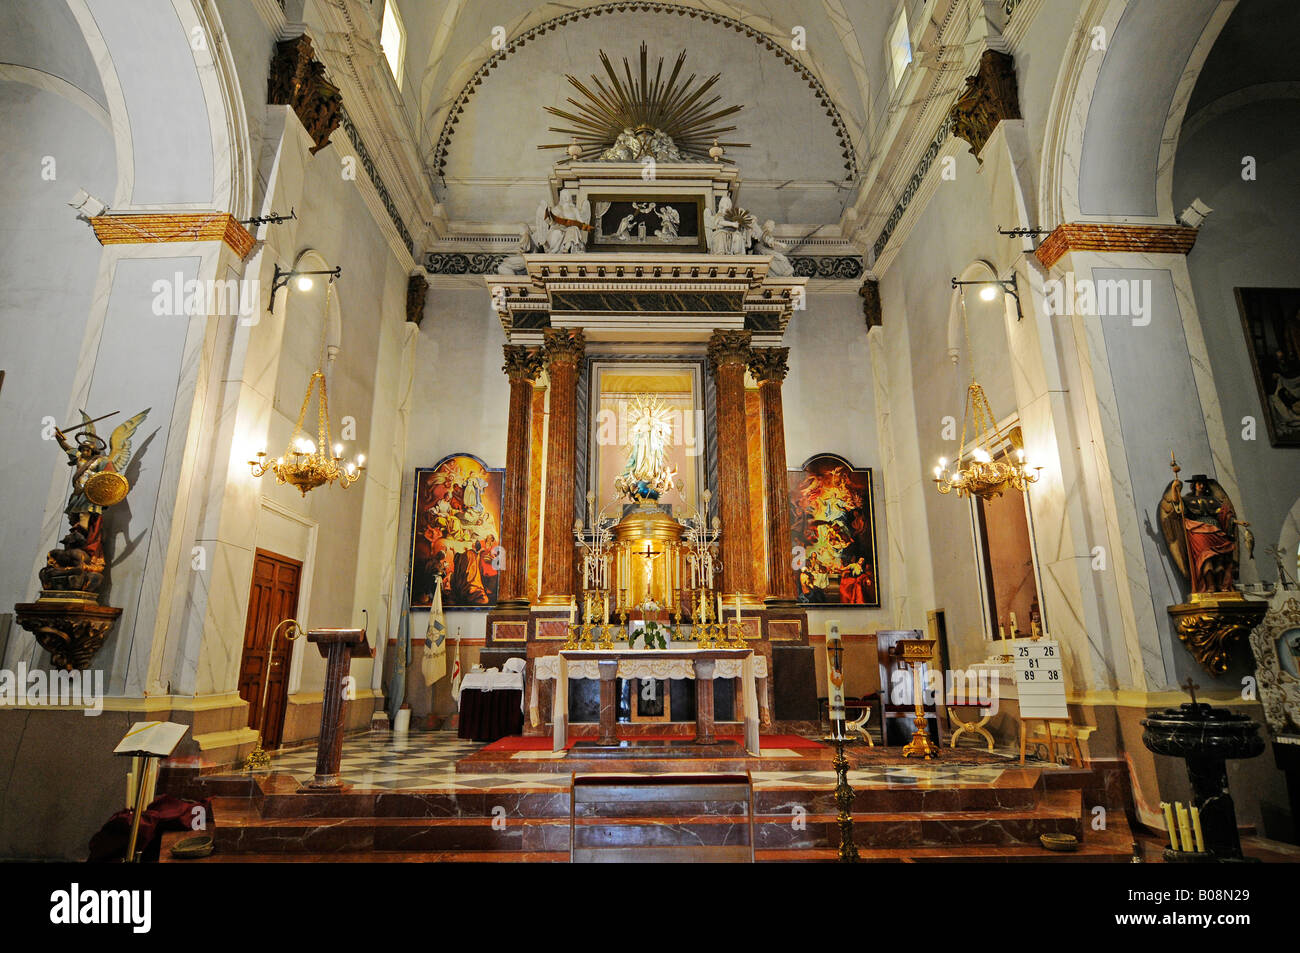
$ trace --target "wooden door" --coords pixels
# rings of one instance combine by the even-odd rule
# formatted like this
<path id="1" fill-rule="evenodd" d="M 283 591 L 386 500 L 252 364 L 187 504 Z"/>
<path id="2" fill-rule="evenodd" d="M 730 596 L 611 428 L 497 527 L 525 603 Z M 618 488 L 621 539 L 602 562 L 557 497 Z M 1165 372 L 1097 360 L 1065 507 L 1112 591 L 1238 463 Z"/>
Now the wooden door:
<path id="1" fill-rule="evenodd" d="M 249 727 L 264 731 L 262 746 L 268 750 L 278 746 L 282 735 L 286 707 L 291 643 L 287 640 L 288 626 L 282 627 L 276 636 L 273 656 L 270 651 L 271 635 L 281 621 L 296 617 L 302 563 L 258 548 L 255 553 L 239 682 L 239 694 L 249 705 Z M 266 721 L 262 723 L 262 701 L 266 688 Z"/>

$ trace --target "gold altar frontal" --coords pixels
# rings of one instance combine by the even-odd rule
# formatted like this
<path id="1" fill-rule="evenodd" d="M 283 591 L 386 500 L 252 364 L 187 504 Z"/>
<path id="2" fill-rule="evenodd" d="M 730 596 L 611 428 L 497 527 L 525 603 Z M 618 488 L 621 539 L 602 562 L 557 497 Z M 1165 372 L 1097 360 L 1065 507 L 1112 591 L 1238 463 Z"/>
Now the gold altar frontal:
<path id="1" fill-rule="evenodd" d="M 669 613 L 682 609 L 680 595 L 684 585 L 685 547 L 682 542 L 683 526 L 656 504 L 642 504 L 627 511 L 614 529 L 615 570 L 613 583 L 616 589 L 619 609 L 625 611 L 642 606 L 649 598 Z"/>

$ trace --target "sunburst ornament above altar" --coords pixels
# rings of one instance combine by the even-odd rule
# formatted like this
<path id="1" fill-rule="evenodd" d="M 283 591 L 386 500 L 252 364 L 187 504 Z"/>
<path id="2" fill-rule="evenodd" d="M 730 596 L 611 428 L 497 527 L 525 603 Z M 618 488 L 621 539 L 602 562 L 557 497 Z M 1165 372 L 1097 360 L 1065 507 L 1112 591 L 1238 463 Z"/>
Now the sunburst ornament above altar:
<path id="1" fill-rule="evenodd" d="M 712 147 L 748 147 L 748 143 L 718 141 L 719 137 L 736 129 L 735 125 L 719 125 L 720 121 L 744 108 L 738 105 L 713 109 L 722 97 L 703 98 L 722 76 L 716 73 L 696 86 L 696 73 L 680 79 L 686 56 L 682 50 L 666 80 L 663 76 L 664 59 L 660 56 L 652 81 L 649 77 L 647 45 L 641 43 L 639 73 L 636 78 L 626 57 L 621 78 L 603 49 L 598 53 L 610 85 L 593 73 L 589 79 L 594 90 L 572 75 L 565 77 L 582 95 L 583 101 L 567 97 L 577 113 L 548 106 L 545 110 L 570 124 L 547 129 L 572 137 L 569 142 L 538 145 L 538 149 L 566 149 L 575 160 L 638 161 L 648 156 L 660 161 L 705 161 L 721 156 L 721 152 L 711 152 Z"/>

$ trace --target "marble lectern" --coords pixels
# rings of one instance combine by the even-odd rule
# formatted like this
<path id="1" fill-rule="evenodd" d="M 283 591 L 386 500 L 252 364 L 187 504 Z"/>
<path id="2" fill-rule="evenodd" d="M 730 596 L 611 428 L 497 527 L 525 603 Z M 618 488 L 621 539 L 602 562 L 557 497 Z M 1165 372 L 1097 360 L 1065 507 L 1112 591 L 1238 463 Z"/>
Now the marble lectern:
<path id="1" fill-rule="evenodd" d="M 370 658 L 373 654 L 364 629 L 315 629 L 307 633 L 308 641 L 316 644 L 327 665 L 324 683 L 316 772 L 314 778 L 304 786 L 315 790 L 339 788 L 342 783 L 339 776 L 343 736 L 344 684 L 352 658 Z"/>

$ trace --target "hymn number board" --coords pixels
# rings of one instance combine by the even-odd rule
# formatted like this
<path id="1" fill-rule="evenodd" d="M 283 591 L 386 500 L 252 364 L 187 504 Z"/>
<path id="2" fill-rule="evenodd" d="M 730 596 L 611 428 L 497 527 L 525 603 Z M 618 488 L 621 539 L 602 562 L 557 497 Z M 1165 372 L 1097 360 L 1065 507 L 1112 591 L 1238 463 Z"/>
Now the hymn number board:
<path id="1" fill-rule="evenodd" d="M 1066 705 L 1065 687 L 1059 643 L 1053 640 L 1042 639 L 1038 640 L 1019 639 L 1011 641 L 1010 650 L 1013 660 L 1019 699 L 1021 720 L 1033 718 L 1065 719 L 1069 717 Z"/>

